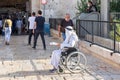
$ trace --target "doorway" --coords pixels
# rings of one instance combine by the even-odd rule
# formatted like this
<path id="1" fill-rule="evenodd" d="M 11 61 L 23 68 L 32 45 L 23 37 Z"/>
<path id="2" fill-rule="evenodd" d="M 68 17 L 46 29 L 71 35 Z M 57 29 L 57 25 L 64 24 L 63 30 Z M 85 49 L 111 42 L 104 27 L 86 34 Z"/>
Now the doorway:
<path id="1" fill-rule="evenodd" d="M 28 6 L 30 6 L 30 1 L 28 0 L 0 0 L 0 13 L 7 13 L 8 11 L 11 12 L 26 11 L 29 11 L 31 9 L 27 10 L 28 8 Z M 30 8 L 31 7 L 29 7 L 29 8 Z"/>
<path id="2" fill-rule="evenodd" d="M 16 22 L 18 19 L 22 20 L 23 24 L 21 28 L 23 29 L 21 29 L 23 33 L 26 32 L 27 28 L 28 28 L 28 24 L 27 19 L 28 21 L 28 15 L 30 12 L 30 0 L 0 0 L 0 15 L 2 18 L 2 20 L 4 20 L 4 16 L 9 15 L 10 16 L 13 23 L 13 24 L 12 28 L 14 29 L 12 29 L 14 34 L 16 31 Z"/>

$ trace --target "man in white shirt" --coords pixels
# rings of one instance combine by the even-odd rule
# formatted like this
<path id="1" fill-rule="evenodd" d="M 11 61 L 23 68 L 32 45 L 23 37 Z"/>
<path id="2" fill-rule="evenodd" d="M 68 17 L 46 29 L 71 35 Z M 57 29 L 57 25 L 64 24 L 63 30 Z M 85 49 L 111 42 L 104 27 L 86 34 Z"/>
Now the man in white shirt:
<path id="1" fill-rule="evenodd" d="M 31 39 L 33 34 L 34 24 L 36 16 L 35 18 L 35 12 L 34 12 L 30 15 L 32 16 L 28 18 L 29 24 L 29 34 L 28 41 L 28 45 L 31 45 Z"/>

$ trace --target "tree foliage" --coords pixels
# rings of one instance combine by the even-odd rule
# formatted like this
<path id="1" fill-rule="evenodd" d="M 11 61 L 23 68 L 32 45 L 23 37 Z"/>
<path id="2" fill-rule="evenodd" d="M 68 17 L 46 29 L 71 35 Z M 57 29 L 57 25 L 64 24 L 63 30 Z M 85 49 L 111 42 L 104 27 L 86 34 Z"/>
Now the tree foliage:
<path id="1" fill-rule="evenodd" d="M 86 12 L 87 6 L 87 1 L 89 0 L 79 0 L 81 1 L 78 0 L 77 3 L 77 8 L 78 12 L 77 13 L 79 14 L 83 12 Z"/>
<path id="2" fill-rule="evenodd" d="M 116 31 L 119 35 L 120 33 L 120 23 L 115 23 L 115 25 L 116 26 L 112 25 L 113 27 L 111 28 L 113 28 L 110 32 L 110 35 L 111 39 L 114 39 L 114 33 L 115 35 L 114 28 L 114 27 L 116 27 Z M 120 42 L 120 36 L 116 34 L 116 41 Z M 120 22 L 120 20 L 113 20 L 113 22 Z"/>
<path id="3" fill-rule="evenodd" d="M 110 3 L 110 12 L 120 12 L 120 0 L 112 0 Z"/>
<path id="4" fill-rule="evenodd" d="M 77 7 L 75 8 L 79 11 L 77 12 L 78 14 L 82 13 L 86 13 L 87 5 L 88 0 L 78 0 L 77 3 Z M 100 0 L 96 0 L 95 6 L 96 5 L 98 11 L 100 11 Z"/>

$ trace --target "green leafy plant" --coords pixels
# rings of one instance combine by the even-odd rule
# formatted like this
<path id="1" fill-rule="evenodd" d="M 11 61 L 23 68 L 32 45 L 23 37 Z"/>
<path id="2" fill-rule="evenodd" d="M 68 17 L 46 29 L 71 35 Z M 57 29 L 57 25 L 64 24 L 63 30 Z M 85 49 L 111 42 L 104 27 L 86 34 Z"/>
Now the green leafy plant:
<path id="1" fill-rule="evenodd" d="M 120 4 L 120 0 L 111 0 L 110 5 L 110 12 L 120 12 L 120 7 L 119 9 Z"/>
<path id="2" fill-rule="evenodd" d="M 110 3 L 110 12 L 120 12 L 120 7 L 119 9 L 120 1 L 120 0 L 111 0 Z M 114 39 L 114 27 L 116 27 L 116 31 L 119 35 L 120 33 L 120 23 L 116 23 L 116 25 L 115 26 L 111 26 L 112 28 L 111 32 L 110 30 L 110 35 L 111 39 Z M 117 15 L 113 13 L 111 17 L 110 15 L 111 20 L 114 22 L 120 22 L 119 16 L 115 16 Z M 116 35 L 116 41 L 120 42 L 120 36 L 118 35 Z"/>
<path id="3" fill-rule="evenodd" d="M 78 0 L 77 3 L 77 7 L 75 8 L 79 11 L 77 12 L 78 14 L 82 13 L 86 13 L 87 5 L 88 0 Z M 100 11 L 100 0 L 96 0 L 95 6 L 96 5 L 98 11 Z"/>
<path id="4" fill-rule="evenodd" d="M 96 0 L 96 4 L 95 4 L 97 8 L 97 11 L 100 12 L 100 5 L 101 7 L 100 3 L 101 5 L 101 0 Z"/>
<path id="5" fill-rule="evenodd" d="M 81 1 L 77 1 L 77 7 L 75 8 L 79 11 L 77 13 L 79 14 L 83 12 L 86 12 L 87 6 L 87 1 L 89 0 L 79 0 Z"/>
<path id="6" fill-rule="evenodd" d="M 110 32 L 110 35 L 111 39 L 114 39 L 114 26 L 115 28 L 116 26 L 116 31 L 119 35 L 120 33 L 120 23 L 116 23 L 115 26 L 113 25 L 112 29 L 113 28 Z M 120 42 L 120 36 L 116 34 L 116 41 Z M 113 20 L 113 22 L 120 22 L 120 20 Z"/>

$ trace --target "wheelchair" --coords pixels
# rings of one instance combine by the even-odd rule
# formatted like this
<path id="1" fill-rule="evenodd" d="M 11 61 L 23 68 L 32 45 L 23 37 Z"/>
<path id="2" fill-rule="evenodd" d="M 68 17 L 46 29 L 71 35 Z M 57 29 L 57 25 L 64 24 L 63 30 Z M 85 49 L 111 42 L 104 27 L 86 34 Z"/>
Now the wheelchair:
<path id="1" fill-rule="evenodd" d="M 61 54 L 59 66 L 58 71 L 58 73 L 64 73 L 65 71 L 64 72 L 65 68 L 72 73 L 79 73 L 85 70 L 86 68 L 87 60 L 85 55 L 81 52 L 75 48 L 73 47 L 68 47 L 64 49 Z"/>

